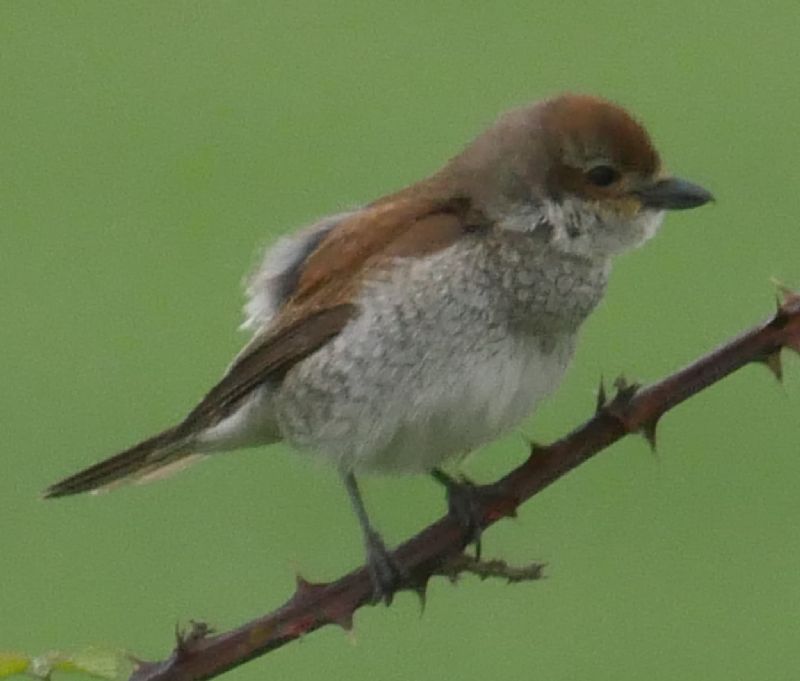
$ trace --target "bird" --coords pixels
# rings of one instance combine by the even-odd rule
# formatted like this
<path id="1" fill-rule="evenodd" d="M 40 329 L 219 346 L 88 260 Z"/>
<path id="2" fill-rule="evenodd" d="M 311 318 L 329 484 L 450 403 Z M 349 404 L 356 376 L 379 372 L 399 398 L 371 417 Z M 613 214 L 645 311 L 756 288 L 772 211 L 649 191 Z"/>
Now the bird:
<path id="1" fill-rule="evenodd" d="M 509 110 L 430 176 L 362 206 L 328 216 L 278 241 L 268 250 L 247 283 L 244 327 L 253 334 L 220 379 L 178 424 L 46 488 L 45 498 L 109 489 L 127 481 L 148 482 L 217 452 L 283 442 L 329 461 L 340 474 L 361 528 L 375 599 L 389 601 L 404 576 L 368 515 L 357 479 L 368 473 L 429 474 L 447 487 L 451 508 L 466 528 L 469 485 L 450 476 L 441 467 L 514 429 L 555 391 L 572 359 L 581 325 L 604 296 L 613 259 L 642 245 L 657 233 L 666 211 L 700 207 L 714 198 L 706 188 L 667 173 L 646 128 L 620 105 L 593 95 L 564 93 Z"/>

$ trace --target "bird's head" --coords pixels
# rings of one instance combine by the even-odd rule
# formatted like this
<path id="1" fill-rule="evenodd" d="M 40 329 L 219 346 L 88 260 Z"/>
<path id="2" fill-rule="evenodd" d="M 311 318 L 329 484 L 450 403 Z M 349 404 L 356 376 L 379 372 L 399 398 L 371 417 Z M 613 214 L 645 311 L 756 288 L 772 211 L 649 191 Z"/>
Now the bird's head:
<path id="1" fill-rule="evenodd" d="M 455 176 L 470 186 L 470 192 L 487 211 L 498 216 L 516 216 L 505 222 L 520 229 L 547 229 L 555 247 L 580 255 L 603 258 L 637 247 L 656 232 L 666 210 L 677 210 L 698 207 L 712 200 L 712 195 L 700 186 L 667 174 L 662 168 L 660 157 L 644 127 L 621 107 L 597 97 L 567 94 L 508 112 L 449 164 Z M 538 216 L 544 217 L 536 227 Z"/>

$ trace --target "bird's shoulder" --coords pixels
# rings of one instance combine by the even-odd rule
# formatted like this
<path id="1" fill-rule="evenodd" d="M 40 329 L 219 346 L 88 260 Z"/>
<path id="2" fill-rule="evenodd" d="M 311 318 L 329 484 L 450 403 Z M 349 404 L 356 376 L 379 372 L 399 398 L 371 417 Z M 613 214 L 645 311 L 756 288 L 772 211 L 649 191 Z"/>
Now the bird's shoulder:
<path id="1" fill-rule="evenodd" d="M 363 282 L 373 270 L 385 266 L 396 258 L 423 257 L 448 247 L 464 236 L 487 226 L 487 221 L 466 197 L 440 198 L 399 193 L 377 201 L 358 210 L 329 217 L 277 244 L 267 255 L 261 268 L 249 285 L 248 326 L 257 330 L 256 336 L 268 336 L 285 325 L 325 308 L 355 302 Z"/>
<path id="2" fill-rule="evenodd" d="M 351 215 L 331 229 L 304 261 L 295 288 L 286 299 L 286 311 L 293 317 L 301 310 L 312 309 L 354 300 L 364 279 L 373 269 L 383 266 L 396 258 L 422 257 L 444 249 L 485 224 L 466 198 L 458 197 L 444 199 L 399 197 L 374 203 Z"/>

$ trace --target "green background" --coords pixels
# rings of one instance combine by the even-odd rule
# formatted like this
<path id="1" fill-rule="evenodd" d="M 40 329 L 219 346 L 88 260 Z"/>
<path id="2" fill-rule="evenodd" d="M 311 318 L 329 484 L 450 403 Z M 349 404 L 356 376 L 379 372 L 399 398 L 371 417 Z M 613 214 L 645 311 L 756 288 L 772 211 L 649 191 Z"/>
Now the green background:
<path id="1" fill-rule="evenodd" d="M 316 217 L 367 201 L 430 172 L 507 107 L 566 89 L 600 93 L 631 108 L 648 124 L 671 170 L 712 187 L 719 201 L 711 207 L 669 216 L 657 240 L 617 264 L 606 300 L 586 326 L 576 361 L 563 387 L 523 432 L 543 442 L 589 416 L 599 375 L 655 380 L 772 312 L 772 277 L 800 286 L 800 98 L 799 3 L 484 2 L 4 2 L 0 8 L 0 648 L 34 652 L 95 644 L 124 647 L 147 659 L 168 654 L 175 624 L 199 617 L 224 630 L 279 605 L 292 589 L 295 571 L 315 581 L 335 577 L 361 560 L 360 535 L 335 474 L 280 447 L 219 456 L 169 481 L 103 496 L 43 502 L 37 496 L 45 485 L 173 422 L 218 377 L 240 345 L 240 281 L 266 242 Z M 229 674 L 230 679 L 480 679 L 797 679 L 800 667 L 800 417 L 800 361 L 787 356 L 787 381 L 779 388 L 762 368 L 749 368 L 674 411 L 662 424 L 658 457 L 637 437 L 620 443 L 542 494 L 485 538 L 485 553 L 514 561 L 547 560 L 548 580 L 514 587 L 468 579 L 456 588 L 438 579 L 422 617 L 414 595 L 401 594 L 393 607 L 361 610 L 352 636 L 330 627 Z M 443 512 L 442 493 L 424 478 L 368 480 L 367 499 L 388 540 L 398 541 Z M 486 481 L 524 457 L 524 439 L 515 433 L 468 462 L 467 473 Z"/>

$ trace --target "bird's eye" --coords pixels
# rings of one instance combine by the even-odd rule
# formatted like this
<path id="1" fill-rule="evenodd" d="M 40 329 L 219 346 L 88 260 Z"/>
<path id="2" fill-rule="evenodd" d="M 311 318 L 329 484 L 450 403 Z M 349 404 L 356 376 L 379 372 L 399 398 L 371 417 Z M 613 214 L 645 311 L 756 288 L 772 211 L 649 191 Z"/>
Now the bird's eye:
<path id="1" fill-rule="evenodd" d="M 606 187 L 612 184 L 619 179 L 620 175 L 616 169 L 607 165 L 597 165 L 586 171 L 586 179 L 592 184 L 599 187 Z"/>

